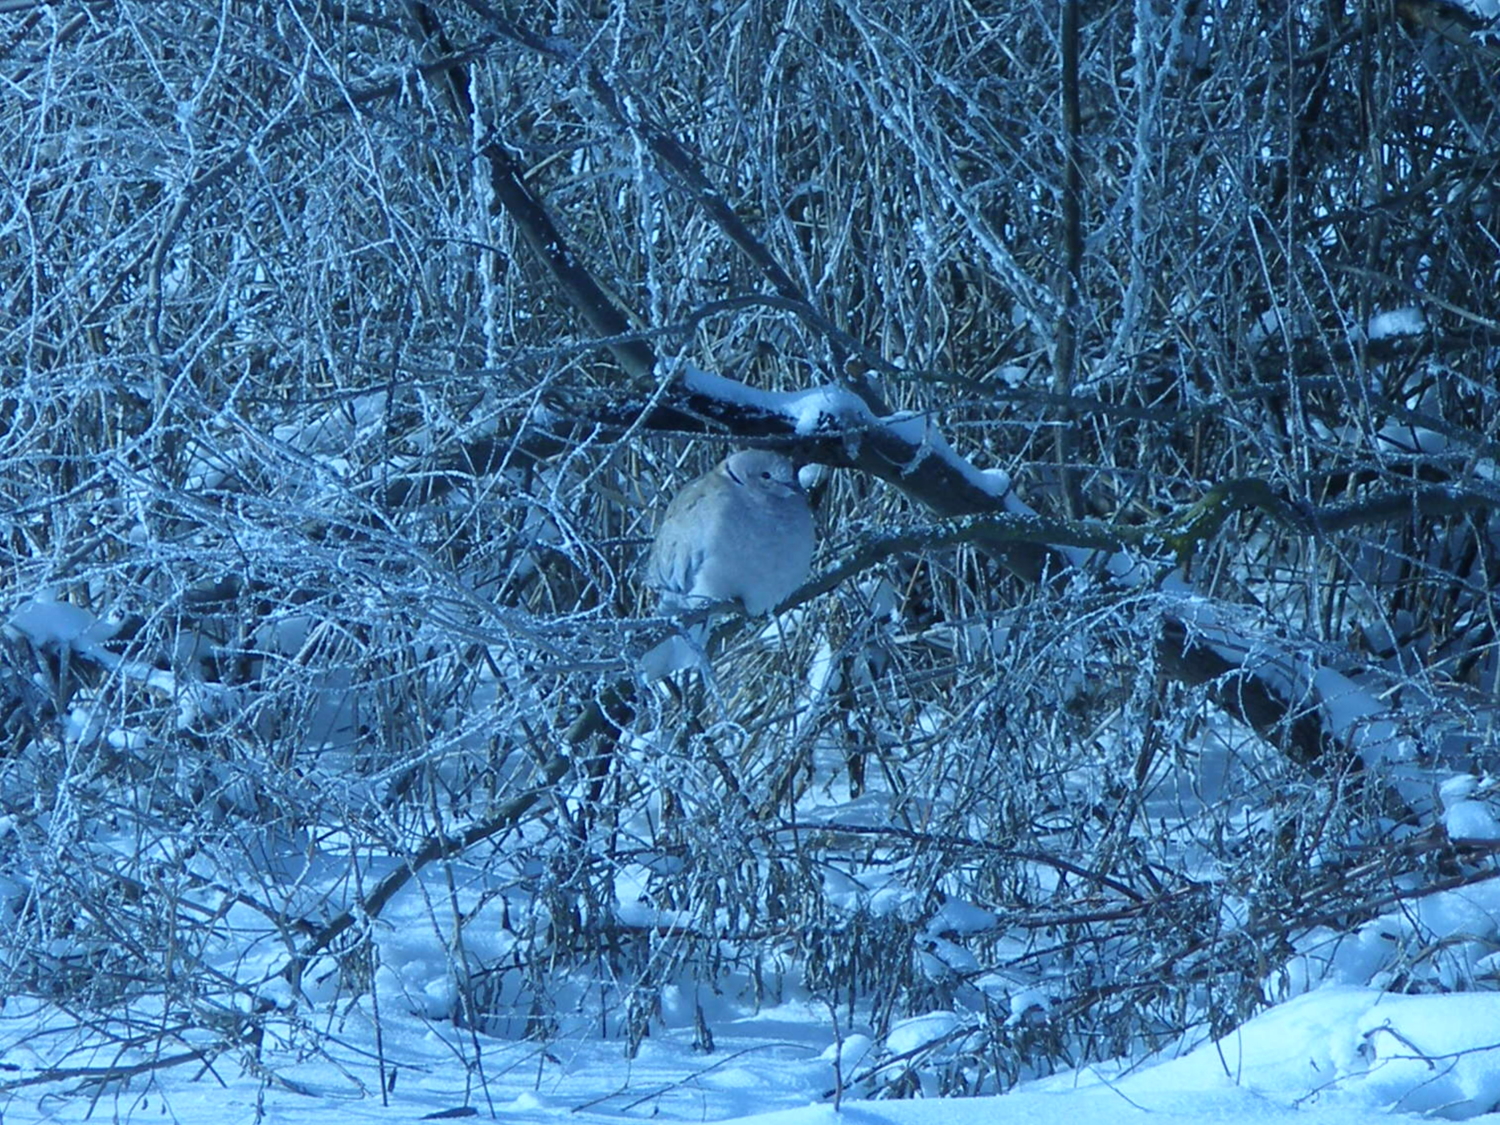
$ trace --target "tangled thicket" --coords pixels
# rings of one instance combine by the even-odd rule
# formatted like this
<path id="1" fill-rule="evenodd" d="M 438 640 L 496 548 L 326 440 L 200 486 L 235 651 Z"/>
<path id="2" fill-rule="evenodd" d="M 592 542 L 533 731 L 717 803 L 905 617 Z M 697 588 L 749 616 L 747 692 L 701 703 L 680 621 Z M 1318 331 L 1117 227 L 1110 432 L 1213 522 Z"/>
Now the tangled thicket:
<path id="1" fill-rule="evenodd" d="M 1500 77 L 1493 40 L 1442 4 L 973 3 L 837 0 L 757 5 L 542 3 L 518 19 L 471 0 L 438 4 L 83 2 L 3 6 L 0 522 L 7 628 L 0 651 L 0 994 L 76 1011 L 86 1036 L 145 1043 L 138 1007 L 150 1001 L 164 1059 L 259 1044 L 266 1027 L 308 1027 L 317 1005 L 410 987 L 381 965 L 380 911 L 422 887 L 456 987 L 442 1017 L 499 1034 L 557 1035 L 584 1011 L 630 1044 L 649 1032 L 667 984 L 815 992 L 874 1026 L 935 1007 L 962 1011 L 960 1034 L 858 1078 L 888 1091 L 1002 1089 L 1024 1074 L 1143 1050 L 1196 1027 L 1229 1028 L 1288 982 L 1289 966 L 1408 897 L 1490 875 L 1487 851 L 1448 840 L 1421 794 L 1452 770 L 1489 770 L 1496 749 L 1500 236 Z M 663 626 L 632 572 L 662 498 L 744 438 L 767 440 L 837 469 L 819 483 L 820 569 L 868 560 L 768 631 L 741 622 L 722 640 L 712 681 L 642 685 L 632 669 Z M 982 469 L 1004 470 L 1019 498 L 1075 535 L 1100 535 L 1172 581 L 1112 582 L 1101 554 L 1036 549 L 1025 566 L 978 535 L 944 535 L 907 465 L 870 472 L 867 431 L 810 433 L 682 390 L 690 368 L 771 390 L 852 386 Z M 1194 643 L 1193 599 L 1269 664 L 1324 665 L 1397 710 L 1405 760 L 1366 761 L 1326 700 L 1268 695 Z M 1382 969 L 1391 988 L 1476 987 L 1468 955 L 1414 933 Z M 508 160 L 556 228 L 544 246 L 500 173 Z M 704 174 L 754 241 L 739 237 L 672 156 Z M 559 273 L 559 254 L 609 299 L 590 309 Z"/>

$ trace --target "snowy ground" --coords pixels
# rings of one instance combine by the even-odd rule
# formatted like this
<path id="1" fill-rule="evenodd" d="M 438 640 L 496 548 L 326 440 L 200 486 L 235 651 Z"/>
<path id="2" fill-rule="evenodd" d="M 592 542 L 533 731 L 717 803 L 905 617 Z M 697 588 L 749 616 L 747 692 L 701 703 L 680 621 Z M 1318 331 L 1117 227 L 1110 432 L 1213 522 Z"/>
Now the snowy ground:
<path id="1" fill-rule="evenodd" d="M 647 1039 L 636 1060 L 624 1060 L 619 1043 L 584 1038 L 547 1044 L 476 1040 L 404 1015 L 383 1014 L 379 1049 L 369 1020 L 358 1010 L 328 1029 L 329 1057 L 299 1063 L 289 1054 L 260 1078 L 229 1058 L 159 1070 L 96 1095 L 59 1096 L 60 1086 L 15 1089 L 0 1105 L 0 1122 L 72 1121 L 301 1122 L 418 1120 L 432 1115 L 494 1117 L 513 1123 L 755 1120 L 758 1125 L 820 1125 L 838 1119 L 857 1125 L 954 1125 L 1057 1121 L 1083 1125 L 1148 1117 L 1155 1122 L 1286 1121 L 1341 1125 L 1388 1114 L 1500 1122 L 1500 1112 L 1474 1117 L 1500 1100 L 1500 994 L 1399 997 L 1366 988 L 1329 986 L 1267 1011 L 1225 1040 L 1123 1073 L 1092 1068 L 1031 1083 L 1004 1097 L 862 1102 L 846 1098 L 838 1111 L 823 1097 L 834 1081 L 826 1012 L 794 1004 L 718 1024 L 713 1054 L 694 1053 L 689 1026 Z M 4 1056 L 6 1079 L 25 1072 L 31 1053 L 11 1039 Z M 905 1032 L 913 1043 L 948 1026 L 942 1016 L 911 1022 Z M 856 1068 L 869 1041 L 853 1033 L 844 1042 L 844 1062 Z M 395 1082 L 383 1104 L 378 1090 L 377 1048 Z"/>
<path id="2" fill-rule="evenodd" d="M 26 997 L 0 995 L 0 1125 L 47 1121 L 319 1122 L 412 1121 L 435 1116 L 498 1118 L 512 1123 L 754 1120 L 776 1125 L 819 1125 L 838 1115 L 855 1125 L 999 1125 L 1011 1122 L 1217 1121 L 1351 1123 L 1382 1115 L 1500 1122 L 1500 994 L 1492 989 L 1500 967 L 1500 880 L 1487 878 L 1391 903 L 1390 912 L 1345 931 L 1321 928 L 1298 934 L 1292 959 L 1266 968 L 1266 993 L 1291 996 L 1216 1043 L 1192 1042 L 1130 1065 L 1095 1066 L 1026 1083 L 1004 1097 L 831 1102 L 834 1088 L 872 1089 L 861 1076 L 875 1066 L 885 1086 L 906 1059 L 920 1081 L 923 1052 L 959 1047 L 977 1014 L 933 1012 L 897 1024 L 876 1042 L 869 1028 L 807 1000 L 752 1003 L 748 988 L 668 992 L 635 1058 L 626 1059 L 616 1023 L 604 1036 L 587 1000 L 601 982 L 584 980 L 573 997 L 552 997 L 566 1017 L 543 1044 L 521 1038 L 527 1012 L 517 1010 L 510 1040 L 455 1030 L 453 911 L 466 915 L 465 952 L 475 965 L 499 964 L 506 898 L 494 872 L 466 857 L 428 868 L 395 897 L 370 930 L 380 966 L 350 993 L 338 991 L 349 968 L 315 960 L 292 991 L 284 971 L 295 937 L 206 876 L 191 907 L 214 922 L 196 977 L 170 1011 L 191 1010 L 191 1032 L 143 1002 L 98 1034 L 109 1046 L 89 1048 L 91 1015 Z M 301 836 L 262 851 L 260 876 L 291 915 L 326 916 L 350 895 L 346 874 L 358 850 L 330 829 L 314 848 Z M 1460 774 L 1439 787 L 1444 829 L 1453 838 L 1491 844 L 1500 830 L 1479 780 Z M 162 1065 L 162 1058 L 205 1046 L 208 1028 L 229 1028 L 211 1041 L 244 1041 L 236 1007 L 252 998 L 271 1008 L 261 1050 Z M 34 632 L 85 644 L 92 619 L 48 606 L 34 612 Z M 1225 761 L 1205 752 L 1188 789 L 1210 800 Z M 26 897 L 21 883 L 0 881 L 0 906 Z M 93 1081 L 99 1068 L 131 1068 L 129 1080 Z M 374 882 L 395 864 L 367 858 L 364 877 Z M 701 1052 L 695 1018 L 701 1007 L 713 1049 Z M 620 904 L 637 903 L 625 868 L 617 888 Z M 1165 825 L 1176 808 L 1175 798 L 1153 811 L 1152 824 Z M 629 919 L 642 928 L 673 920 L 650 912 Z M 1024 992 L 1009 996 L 1010 1011 L 1031 1012 Z M 115 850 L 130 857 L 138 848 L 127 832 Z M 53 950 L 62 966 L 78 949 Z M 954 917 L 942 929 L 967 930 Z"/>

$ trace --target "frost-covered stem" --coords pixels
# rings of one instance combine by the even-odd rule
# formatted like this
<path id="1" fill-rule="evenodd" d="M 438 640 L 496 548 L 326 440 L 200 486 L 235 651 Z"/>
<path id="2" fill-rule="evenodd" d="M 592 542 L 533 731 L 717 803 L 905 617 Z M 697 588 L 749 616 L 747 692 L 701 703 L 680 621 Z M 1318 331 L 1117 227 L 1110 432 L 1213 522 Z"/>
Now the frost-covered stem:
<path id="1" fill-rule="evenodd" d="M 1183 57 L 1183 40 L 1187 14 L 1187 0 L 1175 0 L 1172 21 L 1163 44 L 1159 18 L 1151 0 L 1135 0 L 1134 17 L 1132 83 L 1135 94 L 1134 148 L 1125 190 L 1129 200 L 1130 224 L 1128 280 L 1121 298 L 1120 312 L 1106 366 L 1112 369 L 1121 356 L 1134 351 L 1144 296 L 1158 269 L 1149 243 L 1148 215 L 1154 211 L 1152 186 L 1161 162 L 1160 147 L 1166 83 L 1173 73 L 1173 63 Z"/>
<path id="2" fill-rule="evenodd" d="M 1082 212 L 1081 130 L 1079 84 L 1079 25 L 1078 0 L 1064 0 L 1062 6 L 1061 39 L 1061 108 L 1064 176 L 1061 204 L 1063 231 L 1064 264 L 1060 284 L 1063 291 L 1053 344 L 1054 391 L 1065 399 L 1071 397 L 1076 376 L 1078 324 L 1083 257 Z M 1052 433 L 1061 497 L 1066 514 L 1075 519 L 1082 515 L 1084 508 L 1075 458 L 1073 435 L 1074 412 L 1070 406 L 1061 410 Z"/>

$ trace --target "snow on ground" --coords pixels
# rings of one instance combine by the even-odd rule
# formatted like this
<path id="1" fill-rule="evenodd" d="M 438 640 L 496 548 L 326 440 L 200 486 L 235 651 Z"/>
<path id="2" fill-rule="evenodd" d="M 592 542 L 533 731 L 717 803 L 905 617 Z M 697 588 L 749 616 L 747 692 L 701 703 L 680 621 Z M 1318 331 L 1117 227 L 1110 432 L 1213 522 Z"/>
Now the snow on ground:
<path id="1" fill-rule="evenodd" d="M 1500 1121 L 1500 992 L 1490 991 L 1500 966 L 1500 881 L 1483 882 L 1404 902 L 1349 932 L 1322 930 L 1296 935 L 1292 960 L 1269 968 L 1266 988 L 1289 996 L 1218 1042 L 1189 1042 L 1145 1060 L 1098 1065 L 1033 1081 L 999 1097 L 871 1102 L 847 1095 L 836 1111 L 829 1098 L 840 1074 L 858 1090 L 865 1069 L 937 1043 L 958 1043 L 979 1016 L 938 1010 L 897 1023 L 882 1040 L 843 1013 L 837 1028 L 827 1007 L 797 997 L 754 1008 L 744 987 L 669 991 L 661 997 L 661 1023 L 627 1060 L 616 1026 L 602 1038 L 581 986 L 575 1006 L 556 997 L 564 1023 L 544 1042 L 458 1031 L 446 1017 L 458 1004 L 441 877 L 436 865 L 413 880 L 372 928 L 380 959 L 373 996 L 339 994 L 338 974 L 320 962 L 302 977 L 300 996 L 285 981 L 289 942 L 262 911 L 204 892 L 224 942 L 204 947 L 211 979 L 235 983 L 218 995 L 193 997 L 195 1028 L 234 1023 L 230 1004 L 254 998 L 281 1007 L 268 1019 L 262 1053 L 164 1067 L 123 1040 L 162 1044 L 165 1055 L 202 1045 L 203 1030 L 173 1035 L 143 1002 L 115 1027 L 110 1045 L 88 1050 L 76 1045 L 85 1016 L 24 997 L 0 995 L 0 1125 L 81 1121 L 250 1123 L 405 1121 L 461 1114 L 525 1125 L 752 1120 L 763 1125 L 982 1125 L 1041 1122 L 1089 1125 L 1126 1121 L 1356 1124 L 1373 1117 Z M 297 897 L 336 899 L 348 858 L 331 832 L 314 849 L 296 837 L 269 851 L 262 876 L 279 887 L 299 888 L 290 914 L 318 913 Z M 37 598 L 10 619 L 10 628 L 32 638 L 90 651 L 99 645 L 94 617 L 57 601 Z M 1461 774 L 1440 784 L 1441 821 L 1453 838 L 1492 841 L 1500 827 L 1484 796 L 1492 782 Z M 490 965 L 504 961 L 503 927 L 473 915 L 464 933 L 468 955 Z M 997 925 L 996 915 L 971 904 L 949 902 L 931 936 L 980 932 Z M 466 914 L 493 885 L 457 857 L 448 867 Z M 1038 991 L 1034 1008 L 1021 991 L 1010 998 L 1014 1019 L 1044 1019 L 1050 998 Z M 132 1077 L 88 1088 L 86 1068 L 135 1067 Z M 0 918 L 27 892 L 0 882 Z M 1380 986 L 1421 979 L 1428 994 L 1403 996 Z M 695 1018 L 701 1007 L 715 1042 L 703 1052 Z M 521 1035 L 527 1012 L 517 1009 L 509 1035 Z M 376 880 L 391 868 L 371 860 L 366 876 Z M 672 924 L 670 916 L 646 915 L 625 921 Z M 73 1069 L 72 1077 L 44 1081 L 50 1068 Z M 1173 813 L 1170 801 L 1152 819 L 1164 825 Z M 485 910 L 501 912 L 505 898 L 487 897 Z M 620 890 L 623 911 L 637 900 Z"/>
<path id="2" fill-rule="evenodd" d="M 648 1119 L 675 1123 L 745 1119 L 760 1125 L 1001 1125 L 1037 1122 L 1098 1125 L 1140 1118 L 1160 1123 L 1232 1122 L 1355 1125 L 1375 1116 L 1500 1121 L 1500 1113 L 1483 1113 L 1500 1101 L 1500 994 L 1400 996 L 1368 988 L 1329 986 L 1268 1010 L 1216 1044 L 1205 1044 L 1174 1059 L 1138 1066 L 1094 1067 L 1029 1083 L 1004 1096 L 972 1099 L 845 1100 L 837 1113 L 825 1096 L 833 1081 L 835 1047 L 824 1008 L 791 1003 L 717 1024 L 712 1054 L 694 1053 L 692 1026 L 676 1027 L 646 1039 L 634 1061 L 623 1058 L 620 1043 L 583 1036 L 542 1044 L 479 1039 L 404 1014 L 382 1013 L 379 1045 L 364 1008 L 355 1007 L 326 1026 L 327 1057 L 273 1059 L 266 1082 L 232 1060 L 164 1069 L 97 1096 L 58 1097 L 58 1089 L 19 1089 L 0 1099 L 0 1122 L 134 1121 L 307 1123 L 416 1120 L 437 1114 L 502 1119 L 515 1125 L 573 1122 L 596 1125 Z M 31 1060 L 28 1047 L 2 1042 L 0 1083 L 23 1071 Z M 843 1060 L 856 1070 L 869 1042 L 852 1034 L 844 1042 Z M 390 1090 L 382 1105 L 376 1058 L 383 1051 Z M 937 1014 L 922 1019 L 945 1035 L 953 1026 Z"/>

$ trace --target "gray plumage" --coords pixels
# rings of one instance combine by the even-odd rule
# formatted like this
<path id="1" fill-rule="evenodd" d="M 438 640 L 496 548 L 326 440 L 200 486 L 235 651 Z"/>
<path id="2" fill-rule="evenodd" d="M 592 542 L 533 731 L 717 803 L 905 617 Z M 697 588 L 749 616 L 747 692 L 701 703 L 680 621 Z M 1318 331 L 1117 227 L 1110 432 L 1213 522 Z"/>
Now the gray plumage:
<path id="1" fill-rule="evenodd" d="M 791 461 L 770 451 L 750 450 L 733 453 L 708 473 L 685 486 L 671 501 L 662 519 L 647 562 L 647 581 L 661 593 L 663 608 L 674 612 L 726 600 L 738 600 L 753 617 L 770 611 L 801 585 L 809 573 L 814 541 L 812 513 Z"/>

